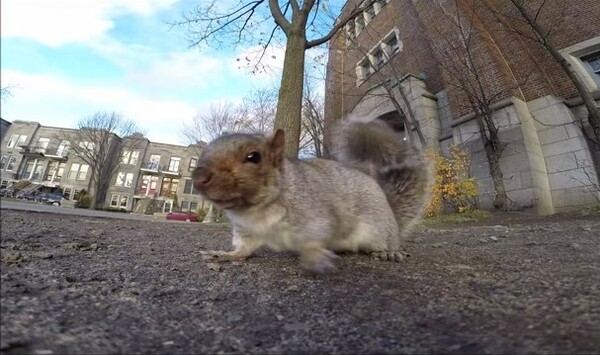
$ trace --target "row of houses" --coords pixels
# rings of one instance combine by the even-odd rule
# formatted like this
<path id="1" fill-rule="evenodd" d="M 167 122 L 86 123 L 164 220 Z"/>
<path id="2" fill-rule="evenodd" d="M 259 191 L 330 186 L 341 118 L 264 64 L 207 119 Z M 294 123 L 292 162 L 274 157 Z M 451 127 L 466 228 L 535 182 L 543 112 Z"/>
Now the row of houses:
<path id="1" fill-rule="evenodd" d="M 110 207 L 122 209 L 136 213 L 170 212 L 174 209 L 195 212 L 209 207 L 193 186 L 191 175 L 196 166 L 203 144 L 184 146 L 152 142 L 141 135 L 135 139 L 139 142 L 134 148 L 121 154 L 115 154 L 124 138 L 114 135 L 111 140 L 117 149 L 111 149 L 113 159 L 119 159 L 116 171 L 98 192 L 103 197 L 103 207 Z M 3 120 L 0 163 L 0 184 L 2 188 L 14 186 L 31 189 L 44 187 L 59 190 L 67 200 L 77 200 L 82 190 L 90 191 L 92 180 L 92 168 L 75 153 L 68 142 L 61 138 L 74 129 L 44 126 L 37 122 L 25 121 L 15 121 L 11 123 Z M 81 142 L 78 144 L 89 144 L 89 142 Z"/>
<path id="2" fill-rule="evenodd" d="M 469 148 L 472 158 L 471 173 L 479 185 L 479 208 L 493 209 L 496 192 L 478 118 L 482 114 L 474 108 L 473 101 L 483 99 L 492 113 L 503 150 L 499 165 L 503 174 L 503 183 L 512 207 L 546 214 L 599 203 L 600 199 L 598 171 L 600 151 L 588 138 L 593 135 L 579 91 L 555 57 L 539 43 L 529 39 L 534 37 L 509 0 L 442 0 L 348 0 L 339 18 L 347 17 L 358 8 L 365 9 L 333 37 L 329 44 L 325 98 L 325 141 L 328 146 L 333 136 L 327 129 L 345 117 L 359 116 L 366 120 L 384 119 L 406 133 L 405 121 L 409 113 L 413 114 L 428 144 L 446 153 L 452 144 Z M 598 105 L 600 100 L 600 2 L 595 0 L 569 1 L 532 1 L 523 2 L 535 16 L 538 25 L 547 30 L 547 39 L 581 80 Z M 475 97 L 468 90 L 482 95 Z"/>

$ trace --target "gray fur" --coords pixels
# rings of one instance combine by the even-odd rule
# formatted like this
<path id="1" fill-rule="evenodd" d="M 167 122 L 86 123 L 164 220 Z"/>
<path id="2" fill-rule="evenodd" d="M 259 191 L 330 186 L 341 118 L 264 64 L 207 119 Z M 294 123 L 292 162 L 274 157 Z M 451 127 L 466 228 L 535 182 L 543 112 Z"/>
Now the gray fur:
<path id="1" fill-rule="evenodd" d="M 257 136 L 238 135 L 221 138 L 209 146 L 200 163 L 205 171 L 209 166 L 214 177 L 208 186 L 196 185 L 204 196 L 229 204 L 225 210 L 234 227 L 233 252 L 216 251 L 204 252 L 208 257 L 220 260 L 243 260 L 263 245 L 276 250 L 291 250 L 299 253 L 304 267 L 317 272 L 333 271 L 335 255 L 331 252 L 359 252 L 372 253 L 376 258 L 398 261 L 402 258 L 401 250 L 404 236 L 409 228 L 421 215 L 426 197 L 426 172 L 410 150 L 394 133 L 377 123 L 354 123 L 344 126 L 338 137 L 338 161 L 315 159 L 303 161 L 286 159 L 266 170 L 270 162 L 266 160 L 260 166 L 242 162 L 237 163 L 236 157 L 251 146 L 270 156 L 279 151 L 275 138 L 264 137 L 262 143 L 256 143 Z M 228 202 L 231 196 L 239 200 L 240 190 L 252 196 L 245 202 Z M 225 168 L 216 168 L 218 162 L 230 161 Z M 251 185 L 247 176 L 256 176 Z"/>

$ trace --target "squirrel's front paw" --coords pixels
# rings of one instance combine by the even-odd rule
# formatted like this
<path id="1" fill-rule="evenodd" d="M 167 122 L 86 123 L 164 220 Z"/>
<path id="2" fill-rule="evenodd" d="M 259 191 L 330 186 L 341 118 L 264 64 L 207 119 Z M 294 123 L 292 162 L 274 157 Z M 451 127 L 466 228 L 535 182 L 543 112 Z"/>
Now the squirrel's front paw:
<path id="1" fill-rule="evenodd" d="M 239 254 L 234 251 L 226 251 L 213 250 L 209 251 L 201 251 L 202 259 L 204 260 L 221 262 L 232 261 L 243 261 L 248 257 L 240 254 Z"/>
<path id="2" fill-rule="evenodd" d="M 302 264 L 303 267 L 308 270 L 317 273 L 327 273 L 336 271 L 337 269 L 333 261 L 339 257 L 336 254 L 326 249 L 313 249 L 308 252 L 304 252 L 301 256 Z"/>
<path id="3" fill-rule="evenodd" d="M 371 253 L 372 257 L 377 260 L 390 261 L 400 262 L 404 260 L 405 256 L 402 252 L 392 251 L 378 251 L 380 252 L 375 252 Z"/>

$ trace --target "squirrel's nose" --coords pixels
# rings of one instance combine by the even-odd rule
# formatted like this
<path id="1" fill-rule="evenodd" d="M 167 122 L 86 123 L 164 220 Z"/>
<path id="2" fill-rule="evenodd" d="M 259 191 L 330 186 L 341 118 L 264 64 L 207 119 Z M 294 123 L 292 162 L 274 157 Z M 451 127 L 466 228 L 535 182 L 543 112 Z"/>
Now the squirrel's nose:
<path id="1" fill-rule="evenodd" d="M 209 168 L 204 166 L 199 166 L 193 171 L 192 175 L 193 181 L 197 188 L 207 187 L 211 182 L 213 177 L 213 175 Z"/>

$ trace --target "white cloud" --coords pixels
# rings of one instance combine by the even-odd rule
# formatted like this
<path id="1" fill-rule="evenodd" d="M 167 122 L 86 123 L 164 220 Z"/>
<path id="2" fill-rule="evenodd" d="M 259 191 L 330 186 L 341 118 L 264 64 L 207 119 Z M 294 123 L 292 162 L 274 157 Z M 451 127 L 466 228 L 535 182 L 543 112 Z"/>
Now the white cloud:
<path id="1" fill-rule="evenodd" d="M 86 115 L 99 111 L 116 111 L 133 120 L 143 129 L 147 131 L 148 138 L 157 142 L 180 144 L 179 133 L 184 121 L 197 113 L 196 107 L 186 102 L 171 100 L 150 99 L 123 88 L 103 86 L 87 86 L 74 83 L 64 79 L 48 75 L 35 75 L 16 72 L 1 71 L 2 78 L 19 84 L 13 96 L 2 105 L 2 117 L 10 121 L 17 120 L 24 120 L 37 121 L 44 125 L 64 127 L 74 127 L 77 121 Z"/>
<path id="2" fill-rule="evenodd" d="M 90 1 L 74 0 L 2 0 L 1 23 L 1 33 L 3 37 L 14 37 L 31 39 L 50 46 L 59 46 L 66 43 L 78 42 L 83 43 L 100 37 L 115 25 L 111 19 L 115 15 L 131 13 L 142 15 L 150 15 L 173 4 L 176 0 L 94 0 Z"/>

